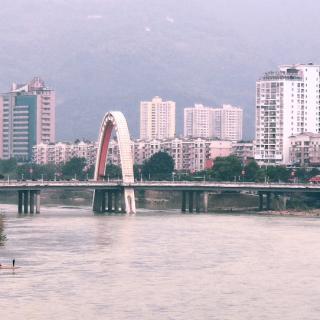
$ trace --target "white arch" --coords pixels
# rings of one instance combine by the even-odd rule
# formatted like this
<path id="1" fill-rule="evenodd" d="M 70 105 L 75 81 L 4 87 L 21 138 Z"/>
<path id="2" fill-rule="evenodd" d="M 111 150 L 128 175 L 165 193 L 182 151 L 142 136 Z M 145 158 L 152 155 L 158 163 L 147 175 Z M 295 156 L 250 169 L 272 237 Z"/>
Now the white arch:
<path id="1" fill-rule="evenodd" d="M 108 148 L 111 136 L 112 130 L 115 129 L 117 137 L 120 156 L 121 165 L 123 181 L 126 184 L 134 182 L 133 163 L 131 148 L 131 141 L 127 122 L 122 112 L 116 111 L 112 111 L 105 114 L 99 132 L 99 139 L 95 170 L 94 179 L 98 181 L 104 178 L 106 169 Z M 136 211 L 134 191 L 133 188 L 126 188 L 125 186 L 124 191 L 126 213 L 135 213 Z"/>

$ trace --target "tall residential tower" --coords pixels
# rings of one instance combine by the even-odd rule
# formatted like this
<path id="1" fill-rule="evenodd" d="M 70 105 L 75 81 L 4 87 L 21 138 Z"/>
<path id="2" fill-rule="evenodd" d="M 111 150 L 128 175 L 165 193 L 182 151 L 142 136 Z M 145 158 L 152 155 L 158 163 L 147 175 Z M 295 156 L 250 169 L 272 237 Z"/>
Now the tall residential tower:
<path id="1" fill-rule="evenodd" d="M 176 107 L 175 102 L 171 101 L 164 101 L 159 97 L 155 97 L 150 101 L 145 101 L 141 102 L 140 107 L 140 139 L 158 139 L 173 138 L 175 135 L 175 123 Z"/>
<path id="2" fill-rule="evenodd" d="M 289 157 L 289 150 L 290 146 L 289 137 L 304 132 L 319 133 L 319 117 L 320 111 L 319 92 L 319 72 L 320 66 L 311 64 L 297 64 L 295 65 L 286 65 L 280 66 L 278 71 L 267 72 L 256 84 L 256 129 L 255 152 L 255 159 L 261 164 L 287 164 L 290 162 Z"/>
<path id="3" fill-rule="evenodd" d="M 32 157 L 32 147 L 37 144 L 42 143 L 50 143 L 55 141 L 55 109 L 56 105 L 55 98 L 55 91 L 46 87 L 44 82 L 39 77 L 35 77 L 30 83 L 20 85 L 13 83 L 10 92 L 0 95 L 0 158 L 4 159 L 15 158 L 20 162 L 30 161 Z"/>
<path id="4" fill-rule="evenodd" d="M 213 136 L 213 108 L 203 106 L 202 104 L 195 104 L 194 108 L 190 107 L 184 109 L 184 137 L 201 137 L 208 138 Z"/>

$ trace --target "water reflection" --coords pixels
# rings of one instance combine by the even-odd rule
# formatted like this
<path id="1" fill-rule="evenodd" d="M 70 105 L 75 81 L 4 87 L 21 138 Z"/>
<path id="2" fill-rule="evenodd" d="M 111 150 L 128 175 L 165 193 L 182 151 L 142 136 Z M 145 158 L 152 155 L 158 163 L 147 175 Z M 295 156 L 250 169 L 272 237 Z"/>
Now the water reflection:
<path id="1" fill-rule="evenodd" d="M 6 235 L 4 233 L 4 225 L 3 216 L 0 215 L 0 246 L 4 246 L 6 239 Z"/>

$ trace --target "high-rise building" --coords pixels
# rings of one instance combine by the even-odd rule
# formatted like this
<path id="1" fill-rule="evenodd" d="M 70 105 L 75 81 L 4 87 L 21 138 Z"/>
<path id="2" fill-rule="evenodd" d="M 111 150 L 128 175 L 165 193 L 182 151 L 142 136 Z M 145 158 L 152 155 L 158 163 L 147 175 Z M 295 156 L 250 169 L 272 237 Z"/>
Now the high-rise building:
<path id="1" fill-rule="evenodd" d="M 208 138 L 213 136 L 213 108 L 203 106 L 202 104 L 195 104 L 195 107 L 184 108 L 184 137 L 201 137 Z"/>
<path id="2" fill-rule="evenodd" d="M 311 64 L 298 64 L 296 65 L 286 65 L 280 66 L 278 71 L 267 72 L 256 84 L 256 128 L 255 159 L 261 164 L 287 164 L 290 162 L 289 155 L 290 144 L 289 139 L 290 136 L 305 132 L 319 133 L 319 116 L 320 112 L 319 91 L 319 72 L 320 66 Z"/>
<path id="3" fill-rule="evenodd" d="M 140 105 L 140 139 L 158 139 L 173 138 L 175 135 L 175 121 L 176 107 L 175 102 L 171 101 L 164 101 L 159 97 L 155 97 L 150 101 L 142 101 Z"/>
<path id="4" fill-rule="evenodd" d="M 218 138 L 222 140 L 238 141 L 242 139 L 243 111 L 241 108 L 228 105 L 224 105 L 220 108 L 206 107 L 200 104 L 196 104 L 194 108 L 184 108 L 184 136 L 189 137 L 203 137 L 207 138 L 214 137 Z"/>
<path id="5" fill-rule="evenodd" d="M 50 143 L 55 141 L 55 109 L 56 105 L 55 98 L 55 91 L 46 87 L 44 82 L 39 77 L 35 77 L 30 83 L 20 85 L 13 83 L 12 87 L 10 92 L 0 95 L 0 158 L 8 159 L 13 157 L 22 162 L 31 160 L 32 156 L 32 147 L 37 144 L 42 143 Z"/>
<path id="6" fill-rule="evenodd" d="M 225 140 L 238 141 L 242 140 L 243 128 L 243 112 L 242 108 L 224 104 L 221 108 L 213 108 L 213 135 L 221 140 Z"/>

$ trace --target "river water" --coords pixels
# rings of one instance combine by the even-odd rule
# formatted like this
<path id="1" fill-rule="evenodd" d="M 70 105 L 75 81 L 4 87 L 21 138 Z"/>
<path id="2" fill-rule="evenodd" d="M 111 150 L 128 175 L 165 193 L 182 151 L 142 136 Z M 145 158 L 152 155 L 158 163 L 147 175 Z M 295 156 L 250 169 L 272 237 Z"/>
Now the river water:
<path id="1" fill-rule="evenodd" d="M 166 212 L 151 212 L 143 211 L 133 216 L 94 216 L 89 208 L 43 208 L 41 215 L 17 217 L 16 208 L 8 206 L 5 210 L 3 222 L 6 239 L 0 249 L 0 263 L 8 263 L 14 257 L 19 268 L 14 272 L 0 269 L 0 319 L 109 319 L 228 319 L 232 320 L 245 319 L 320 319 L 320 219 L 308 218 L 244 215 L 202 214 L 184 215 L 174 211 Z"/>

